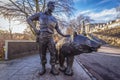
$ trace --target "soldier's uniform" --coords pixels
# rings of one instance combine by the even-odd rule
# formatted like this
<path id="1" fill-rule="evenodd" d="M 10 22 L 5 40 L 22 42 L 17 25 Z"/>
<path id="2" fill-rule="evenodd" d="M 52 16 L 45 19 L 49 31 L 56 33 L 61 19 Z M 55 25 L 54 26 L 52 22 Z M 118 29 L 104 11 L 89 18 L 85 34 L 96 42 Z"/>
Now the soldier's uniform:
<path id="1" fill-rule="evenodd" d="M 42 13 L 42 12 L 38 13 L 37 13 L 29 17 L 28 20 L 32 20 L 31 21 L 35 20 L 39 20 L 40 27 L 40 31 L 38 32 L 41 34 L 38 34 L 39 39 L 38 40 L 39 45 L 39 49 L 41 61 L 41 63 L 43 67 L 45 70 L 45 65 L 47 60 L 46 59 L 46 50 L 48 49 L 50 53 L 50 64 L 54 67 L 55 66 L 56 54 L 55 44 L 53 38 L 54 30 L 55 28 L 57 32 L 61 35 L 65 37 L 69 35 L 63 35 L 60 30 L 58 26 L 58 24 L 56 18 L 51 15 L 50 15 L 46 12 Z M 52 68 L 53 70 L 55 69 L 53 68 Z M 42 71 L 44 72 L 46 70 Z"/>
<path id="2" fill-rule="evenodd" d="M 58 72 L 55 67 L 56 56 L 56 52 L 54 40 L 53 39 L 54 30 L 55 28 L 57 32 L 61 35 L 65 37 L 67 37 L 70 35 L 63 35 L 60 30 L 58 26 L 58 24 L 56 18 L 51 15 L 53 14 L 51 14 L 54 9 L 55 2 L 49 1 L 47 5 L 48 9 L 47 7 L 47 11 L 43 12 L 40 12 L 33 15 L 28 18 L 27 21 L 31 26 L 37 34 L 39 39 L 38 38 L 39 48 L 40 56 L 41 60 L 42 68 L 40 71 L 40 75 L 44 74 L 46 72 L 45 65 L 47 60 L 46 59 L 46 53 L 47 49 L 48 49 L 50 53 L 50 56 L 51 60 L 50 58 L 51 69 L 51 73 L 57 75 L 58 73 Z M 33 23 L 34 19 L 35 20 L 39 21 L 40 27 L 40 31 L 39 31 L 36 29 L 34 24 Z"/>

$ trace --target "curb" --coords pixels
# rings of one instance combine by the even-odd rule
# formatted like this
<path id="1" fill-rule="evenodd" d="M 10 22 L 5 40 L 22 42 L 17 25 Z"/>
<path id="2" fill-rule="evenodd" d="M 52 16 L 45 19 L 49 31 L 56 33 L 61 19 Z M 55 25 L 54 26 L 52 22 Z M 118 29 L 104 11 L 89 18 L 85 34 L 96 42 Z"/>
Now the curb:
<path id="1" fill-rule="evenodd" d="M 85 68 L 81 62 L 76 59 L 75 60 L 79 63 L 77 64 L 81 64 L 80 65 L 83 69 L 88 75 L 91 79 L 92 80 L 98 80 Z"/>

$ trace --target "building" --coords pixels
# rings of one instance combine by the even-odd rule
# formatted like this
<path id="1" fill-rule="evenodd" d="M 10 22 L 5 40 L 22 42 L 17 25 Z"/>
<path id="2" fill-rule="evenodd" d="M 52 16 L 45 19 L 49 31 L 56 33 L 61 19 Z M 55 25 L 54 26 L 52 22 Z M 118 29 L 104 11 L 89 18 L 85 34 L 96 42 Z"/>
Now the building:
<path id="1" fill-rule="evenodd" d="M 98 31 L 98 30 L 103 28 L 103 25 L 105 25 L 105 23 L 90 23 L 86 24 L 86 25 L 85 29 L 86 27 L 85 31 L 86 29 L 86 33 L 90 33 L 93 32 Z"/>
<path id="2" fill-rule="evenodd" d="M 108 28 L 112 28 L 120 26 L 120 19 L 118 19 L 108 22 L 108 26 L 107 24 Z"/>
<path id="3" fill-rule="evenodd" d="M 120 19 L 115 19 L 117 20 L 113 20 L 106 23 L 92 23 L 86 24 L 85 29 L 86 27 L 86 31 L 84 32 L 89 33 L 94 32 L 102 30 L 109 29 L 116 27 L 120 27 Z"/>

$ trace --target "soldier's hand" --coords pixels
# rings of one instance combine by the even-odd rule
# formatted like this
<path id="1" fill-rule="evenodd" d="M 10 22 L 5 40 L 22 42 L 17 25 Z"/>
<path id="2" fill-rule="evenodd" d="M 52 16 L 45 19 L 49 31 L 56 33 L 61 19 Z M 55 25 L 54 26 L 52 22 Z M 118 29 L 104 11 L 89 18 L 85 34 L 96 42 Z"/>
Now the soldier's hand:
<path id="1" fill-rule="evenodd" d="M 70 37 L 70 35 L 65 35 L 65 37 Z"/>

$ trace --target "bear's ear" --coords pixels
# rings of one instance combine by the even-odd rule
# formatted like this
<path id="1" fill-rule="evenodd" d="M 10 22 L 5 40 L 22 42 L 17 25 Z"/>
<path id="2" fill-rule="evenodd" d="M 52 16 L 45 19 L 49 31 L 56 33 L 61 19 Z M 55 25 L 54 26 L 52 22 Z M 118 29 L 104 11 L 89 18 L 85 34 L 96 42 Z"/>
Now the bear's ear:
<path id="1" fill-rule="evenodd" d="M 76 37 L 78 35 L 76 31 L 73 33 L 73 37 Z"/>

